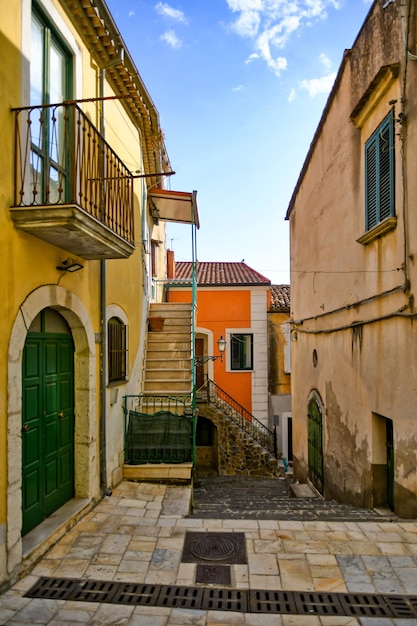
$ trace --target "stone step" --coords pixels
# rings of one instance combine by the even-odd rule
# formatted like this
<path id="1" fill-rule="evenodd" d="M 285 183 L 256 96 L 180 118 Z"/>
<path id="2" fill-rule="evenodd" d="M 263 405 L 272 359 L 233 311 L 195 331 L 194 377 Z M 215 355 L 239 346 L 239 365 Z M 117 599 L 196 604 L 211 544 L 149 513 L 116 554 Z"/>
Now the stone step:
<path id="1" fill-rule="evenodd" d="M 191 384 L 191 368 L 186 369 L 184 368 L 172 368 L 172 366 L 164 368 L 150 368 L 147 363 L 145 370 L 145 376 L 147 381 L 160 380 L 176 380 L 188 380 Z"/>
<path id="2" fill-rule="evenodd" d="M 191 369 L 192 365 L 190 353 L 185 350 L 172 350 L 166 351 L 162 350 L 156 351 L 152 349 L 147 351 L 145 357 L 145 365 L 151 364 L 155 364 L 154 368 L 159 368 L 167 366 L 167 367 L 172 369 L 178 367 L 182 369 Z"/>
<path id="3" fill-rule="evenodd" d="M 206 519 L 251 519 L 296 520 L 307 521 L 311 520 L 338 521 L 392 521 L 397 518 L 393 513 L 387 512 L 382 513 L 377 511 L 359 508 L 333 501 L 327 501 L 319 497 L 291 497 L 289 493 L 289 486 L 286 480 L 279 478 L 259 478 L 251 476 L 218 476 L 202 477 L 197 474 L 194 484 L 194 508 L 191 516 Z"/>
<path id="4" fill-rule="evenodd" d="M 178 332 L 169 330 L 166 331 L 164 325 L 164 330 L 158 331 L 148 331 L 148 342 L 151 341 L 187 341 L 191 344 L 191 340 L 190 331 L 186 329 L 179 330 Z"/>
<path id="5" fill-rule="evenodd" d="M 186 369 L 191 372 L 192 367 L 191 358 L 179 358 L 171 357 L 173 358 L 166 357 L 160 358 L 146 357 L 146 369 Z"/>
<path id="6" fill-rule="evenodd" d="M 188 312 L 191 314 L 192 307 L 192 303 L 178 303 L 161 302 L 157 303 L 151 303 L 149 311 L 153 313 L 158 312 L 164 311 L 168 311 L 172 314 L 182 312 Z"/>
<path id="7" fill-rule="evenodd" d="M 191 393 L 192 389 L 191 381 L 183 380 L 171 380 L 164 378 L 166 379 L 152 380 L 145 380 L 144 387 L 144 393 L 153 393 L 161 395 L 169 395 L 173 393 Z"/>
<path id="8" fill-rule="evenodd" d="M 159 311 L 149 311 L 148 318 L 164 318 L 164 327 L 165 323 L 169 325 L 186 325 L 191 326 L 191 312 L 173 311 Z"/>
<path id="9" fill-rule="evenodd" d="M 169 337 L 157 337 L 158 333 L 148 333 L 147 350 L 187 350 L 189 355 L 191 355 L 191 341 L 190 336 L 180 335 L 176 335 Z"/>
<path id="10" fill-rule="evenodd" d="M 191 316 L 188 314 L 178 314 L 171 316 L 171 314 L 167 315 L 166 317 L 155 312 L 150 312 L 147 319 L 161 318 L 164 320 L 164 324 L 163 328 L 169 328 L 177 326 L 182 326 L 186 327 L 191 328 Z"/>

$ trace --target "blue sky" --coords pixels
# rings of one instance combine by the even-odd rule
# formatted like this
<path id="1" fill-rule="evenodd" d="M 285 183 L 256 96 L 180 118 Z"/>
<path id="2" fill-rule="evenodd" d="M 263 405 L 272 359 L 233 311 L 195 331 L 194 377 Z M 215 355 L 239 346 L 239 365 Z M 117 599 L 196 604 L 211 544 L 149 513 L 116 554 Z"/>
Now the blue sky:
<path id="1" fill-rule="evenodd" d="M 160 122 L 174 174 L 168 181 L 168 187 L 181 191 L 196 191 L 201 225 L 197 238 L 199 261 L 244 261 L 250 266 L 270 278 L 274 284 L 289 283 L 289 225 L 284 218 L 291 195 L 345 49 L 351 47 L 370 7 L 367 0 L 172 0 L 165 2 L 146 0 L 106 0 L 111 12 L 160 115 Z M 191 236 L 189 227 L 176 225 L 168 227 L 168 246 L 174 249 L 177 260 L 191 260 Z"/>

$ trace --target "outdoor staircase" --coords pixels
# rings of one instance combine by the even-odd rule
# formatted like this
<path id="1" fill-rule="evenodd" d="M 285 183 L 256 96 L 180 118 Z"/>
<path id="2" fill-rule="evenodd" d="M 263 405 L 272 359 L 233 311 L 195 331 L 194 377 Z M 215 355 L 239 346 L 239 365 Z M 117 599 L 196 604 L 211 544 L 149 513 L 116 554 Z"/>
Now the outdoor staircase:
<path id="1" fill-rule="evenodd" d="M 167 411 L 180 416 L 192 410 L 192 353 L 191 349 L 192 333 L 191 329 L 192 319 L 192 305 L 185 303 L 163 303 L 151 303 L 148 317 L 149 321 L 145 359 L 144 387 L 137 407 L 142 414 L 154 415 L 160 412 Z M 192 469 L 192 462 L 146 462 L 142 464 L 124 464 L 123 473 L 125 479 L 159 481 L 166 482 L 191 481 Z M 161 330 L 152 330 L 152 322 L 156 317 L 164 321 Z"/>
<path id="2" fill-rule="evenodd" d="M 191 417 L 193 409 L 192 342 L 192 303 L 151 303 L 148 317 L 149 321 L 145 358 L 144 386 L 136 405 L 134 396 L 128 401 L 134 403 L 126 409 L 126 415 L 132 410 L 137 410 L 142 414 L 156 415 L 160 412 L 171 413 L 180 416 L 185 414 Z M 212 381 L 208 380 L 203 394 L 207 406 L 201 402 L 203 398 L 198 398 L 199 414 L 207 416 L 218 427 L 219 443 L 219 472 L 223 474 L 240 474 L 250 476 L 283 476 L 283 467 L 274 454 L 274 434 Z M 146 461 L 142 464 L 124 464 L 124 478 L 139 480 L 191 480 L 192 463 L 151 462 Z M 152 323 L 158 317 L 161 323 L 160 329 L 156 329 Z"/>
<path id="3" fill-rule="evenodd" d="M 206 417 L 216 425 L 218 432 L 218 438 L 221 442 L 218 452 L 218 470 L 220 475 L 234 475 L 258 477 L 284 477 L 284 468 L 282 462 L 261 445 L 248 433 L 243 430 L 225 413 L 220 409 L 212 405 L 203 405 L 199 402 L 199 415 Z"/>
<path id="4" fill-rule="evenodd" d="M 159 331 L 148 330 L 145 367 L 144 394 L 163 396 L 188 395 L 192 396 L 191 331 L 191 321 L 192 305 L 185 303 L 168 303 L 164 302 L 150 304 L 149 319 L 163 318 L 163 328 Z"/>
<path id="5" fill-rule="evenodd" d="M 276 435 L 221 388 L 213 380 L 207 380 L 204 389 L 199 390 L 197 396 L 199 415 L 206 417 L 217 427 L 219 445 L 217 454 L 219 475 L 238 475 L 271 477 L 276 476 L 284 476 L 284 465 L 277 457 Z"/>

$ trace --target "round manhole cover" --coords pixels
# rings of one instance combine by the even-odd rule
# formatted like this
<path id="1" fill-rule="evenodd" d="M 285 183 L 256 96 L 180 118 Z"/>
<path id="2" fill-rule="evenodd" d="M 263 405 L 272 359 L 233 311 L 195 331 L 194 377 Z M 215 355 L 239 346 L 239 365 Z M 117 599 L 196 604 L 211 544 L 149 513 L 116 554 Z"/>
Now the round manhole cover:
<path id="1" fill-rule="evenodd" d="M 227 537 L 224 535 L 215 535 L 211 534 L 206 536 L 200 537 L 195 540 L 190 548 L 191 553 L 196 557 L 207 560 L 223 560 L 231 556 L 239 547 L 238 543 L 231 537 Z"/>

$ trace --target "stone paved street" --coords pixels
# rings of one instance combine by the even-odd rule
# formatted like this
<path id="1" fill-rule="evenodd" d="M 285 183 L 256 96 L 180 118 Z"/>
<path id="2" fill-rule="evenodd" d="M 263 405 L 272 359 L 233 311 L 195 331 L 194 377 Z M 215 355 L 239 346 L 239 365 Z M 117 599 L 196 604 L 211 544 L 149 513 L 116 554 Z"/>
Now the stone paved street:
<path id="1" fill-rule="evenodd" d="M 361 509 L 331 501 L 325 501 L 317 497 L 290 497 L 287 481 L 283 478 L 269 478 L 246 476 L 203 476 L 197 478 L 194 485 L 194 516 L 206 518 L 215 518 L 276 519 L 278 514 L 280 520 L 297 520 L 302 521 L 325 520 L 344 521 L 381 519 L 392 520 L 394 516 L 388 511 L 380 514 L 368 509 Z"/>
<path id="2" fill-rule="evenodd" d="M 417 521 L 389 520 L 370 513 L 366 520 L 352 510 L 350 521 L 344 510 L 342 519 L 287 519 L 276 510 L 275 519 L 225 518 L 204 518 L 197 515 L 188 516 L 191 491 L 189 487 L 123 482 L 110 497 L 105 498 L 77 524 L 33 567 L 32 571 L 0 596 L 0 624 L 23 626 L 30 624 L 61 626 L 76 624 L 144 626 L 164 626 L 192 624 L 200 626 L 227 624 L 247 626 L 317 626 L 321 625 L 400 626 L 417 624 L 417 619 L 253 613 L 230 610 L 193 609 L 164 606 L 131 606 L 122 604 L 50 599 L 28 598 L 23 595 L 41 576 L 72 579 L 137 582 L 155 585 L 179 585 L 183 587 L 196 587 L 197 563 L 181 561 L 186 532 L 244 533 L 248 562 L 230 565 L 231 589 L 285 590 L 300 591 L 382 593 L 417 596 Z"/>

